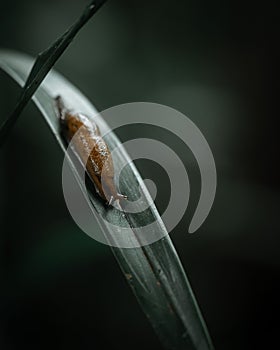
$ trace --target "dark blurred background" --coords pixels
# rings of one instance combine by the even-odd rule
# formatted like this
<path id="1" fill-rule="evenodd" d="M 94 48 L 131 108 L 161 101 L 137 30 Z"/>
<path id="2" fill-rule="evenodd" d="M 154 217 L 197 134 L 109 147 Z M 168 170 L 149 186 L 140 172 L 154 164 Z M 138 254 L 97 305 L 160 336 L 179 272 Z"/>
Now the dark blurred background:
<path id="1" fill-rule="evenodd" d="M 277 347 L 279 300 L 279 172 L 278 159 L 275 68 L 277 63 L 270 31 L 277 21 L 276 12 L 270 5 L 249 1 L 139 1 L 116 0 L 108 2 L 96 16 L 82 31 L 55 67 L 86 94 L 99 110 L 126 102 L 147 101 L 168 105 L 186 114 L 201 130 L 207 139 L 215 157 L 218 175 L 218 184 L 216 200 L 208 219 L 194 236 L 186 234 L 199 191 L 199 173 L 189 152 L 176 138 L 159 130 L 150 131 L 145 128 L 127 128 L 119 134 L 122 139 L 149 136 L 161 138 L 186 161 L 193 187 L 191 206 L 185 217 L 172 233 L 172 238 L 189 277 L 217 349 L 267 349 Z M 123 349 L 162 349 L 158 341 L 125 281 L 109 248 L 94 241 L 79 230 L 70 217 L 63 198 L 61 183 L 62 154 L 38 111 L 31 103 L 24 112 L 6 144 L 0 151 L 0 248 L 1 293 L 0 304 L 0 348 L 4 350 L 20 349 L 24 345 L 31 349 L 102 349 L 119 346 Z M 46 47 L 73 22 L 87 1 L 53 0 L 0 1 L 0 47 L 22 51 L 34 56 Z M 19 87 L 0 71 L 0 121 L 4 120 L 12 108 L 19 93 Z M 162 170 L 142 160 L 138 165 L 143 175 L 157 181 Z M 163 190 L 157 198 L 158 209 L 163 210 L 169 200 L 164 192 L 166 178 L 160 175 L 163 180 L 158 184 Z"/>

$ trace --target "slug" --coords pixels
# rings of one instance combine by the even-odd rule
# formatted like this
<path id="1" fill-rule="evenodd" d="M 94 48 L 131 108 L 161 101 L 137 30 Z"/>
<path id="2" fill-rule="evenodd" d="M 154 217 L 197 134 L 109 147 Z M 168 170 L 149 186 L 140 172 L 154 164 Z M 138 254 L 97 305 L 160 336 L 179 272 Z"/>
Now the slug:
<path id="1" fill-rule="evenodd" d="M 102 137 L 99 129 L 97 125 L 85 115 L 68 110 L 65 106 L 61 96 L 57 96 L 55 99 L 62 135 L 66 142 L 69 144 L 76 132 L 82 127 L 82 128 L 72 142 L 75 155 L 77 156 L 84 166 L 89 177 L 93 183 L 99 196 L 103 199 L 110 205 L 115 201 L 123 199 L 127 199 L 127 196 L 118 193 L 114 181 L 114 169 L 112 157 L 108 146 Z M 102 175 L 102 184 L 101 181 L 101 173 Z"/>

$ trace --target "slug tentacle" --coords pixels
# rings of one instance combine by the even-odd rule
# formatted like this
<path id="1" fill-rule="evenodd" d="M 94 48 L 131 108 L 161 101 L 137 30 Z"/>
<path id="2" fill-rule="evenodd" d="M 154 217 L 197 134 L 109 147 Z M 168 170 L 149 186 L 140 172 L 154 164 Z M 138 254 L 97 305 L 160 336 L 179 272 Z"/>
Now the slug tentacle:
<path id="1" fill-rule="evenodd" d="M 110 205 L 116 201 L 127 199 L 127 196 L 118 193 L 114 181 L 114 169 L 112 157 L 108 146 L 101 135 L 98 126 L 86 116 L 80 113 L 74 113 L 66 108 L 61 96 L 56 96 L 55 101 L 61 127 L 61 131 L 64 138 L 67 143 L 72 142 L 74 152 L 82 163 L 94 185 L 99 195 Z M 79 129 L 79 133 L 74 138 L 74 136 Z"/>
<path id="2" fill-rule="evenodd" d="M 64 120 L 65 116 L 66 109 L 63 101 L 60 95 L 59 95 L 55 98 L 56 106 L 58 111 L 58 115 L 60 120 Z"/>

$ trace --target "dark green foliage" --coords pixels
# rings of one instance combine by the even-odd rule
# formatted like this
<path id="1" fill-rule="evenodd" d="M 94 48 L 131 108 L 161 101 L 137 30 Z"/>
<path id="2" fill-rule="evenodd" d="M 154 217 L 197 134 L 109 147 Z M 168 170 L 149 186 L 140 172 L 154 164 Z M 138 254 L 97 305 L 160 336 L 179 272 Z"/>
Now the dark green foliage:
<path id="1" fill-rule="evenodd" d="M 129 284 L 148 318 L 165 347 L 169 349 L 209 350 L 213 347 L 186 276 L 167 232 L 155 207 L 151 207 L 140 215 L 134 217 L 130 215 L 120 216 L 116 209 L 107 210 L 97 197 L 89 193 L 93 213 L 96 217 L 96 222 L 102 226 L 101 216 L 110 222 L 116 223 L 132 228 L 139 223 L 139 227 L 153 220 L 157 222 L 156 228 L 164 238 L 148 246 L 127 249 L 112 247 L 113 252 Z M 42 113 L 62 150 L 66 151 L 64 143 L 61 137 L 54 102 L 55 95 L 63 91 L 63 97 L 70 101 L 74 101 L 71 107 L 89 114 L 97 112 L 86 98 L 74 87 L 55 72 L 51 72 L 45 82 L 41 84 L 55 63 L 63 53 L 81 28 L 105 2 L 100 0 L 91 2 L 86 8 L 82 16 L 58 39 L 46 50 L 39 55 L 35 61 L 23 55 L 11 52 L 0 52 L 0 66 L 23 87 L 19 100 L 13 112 L 0 129 L 0 144 L 2 144 L 21 112 L 32 97 Z M 144 190 L 144 185 L 135 167 L 131 164 L 124 175 L 123 187 L 126 193 L 138 191 L 140 185 Z M 128 157 L 125 151 L 121 148 L 120 142 L 112 132 L 108 137 L 107 141 L 110 147 L 120 146 L 116 158 Z M 102 228 L 107 241 L 118 243 L 115 237 L 114 230 L 106 226 Z M 80 188 L 84 191 L 83 183 L 73 164 L 69 162 Z M 99 115 L 97 119 L 104 129 L 110 130 Z M 114 164 L 118 165 L 118 158 Z"/>

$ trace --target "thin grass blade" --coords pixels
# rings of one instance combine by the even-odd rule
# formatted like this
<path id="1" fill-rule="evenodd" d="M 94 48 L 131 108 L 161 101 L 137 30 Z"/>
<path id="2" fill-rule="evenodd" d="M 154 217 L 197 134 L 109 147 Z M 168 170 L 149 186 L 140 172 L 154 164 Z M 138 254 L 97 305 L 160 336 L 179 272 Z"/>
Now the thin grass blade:
<path id="1" fill-rule="evenodd" d="M 112 247 L 113 252 L 128 282 L 146 315 L 166 349 L 205 350 L 214 349 L 185 273 L 172 243 L 157 211 L 153 204 L 141 216 L 133 217 L 119 215 L 119 211 L 114 209 L 109 211 L 102 205 L 97 197 L 84 192 L 84 196 L 90 195 L 90 204 L 96 220 L 96 224 L 103 225 L 101 217 L 105 217 L 107 221 L 117 223 L 121 226 L 131 227 L 131 222 L 140 226 L 145 222 L 149 223 L 151 219 L 157 222 L 156 230 L 161 233 L 164 238 L 150 245 L 128 249 Z M 87 98 L 75 87 L 59 74 L 52 70 L 33 97 L 34 102 L 40 110 L 63 152 L 66 152 L 65 146 L 60 134 L 59 125 L 54 105 L 54 97 L 60 93 L 68 105 L 75 110 L 91 115 L 95 114 L 100 128 L 104 131 L 110 130 L 108 126 Z M 0 67 L 22 86 L 24 85 L 34 61 L 30 57 L 14 52 L 0 51 Z M 148 198 L 148 192 L 135 166 L 131 162 L 124 176 L 125 180 L 123 185 L 127 194 L 139 190 L 139 185 Z M 116 165 L 125 158 L 129 160 L 129 157 L 114 134 L 110 133 L 107 139 L 109 146 L 113 148 L 117 145 L 118 151 L 114 160 Z M 105 226 L 102 231 L 108 240 L 116 240 L 115 232 L 109 226 Z M 84 190 L 83 182 L 72 163 L 72 170 L 79 184 L 82 191 Z M 120 246 L 125 242 L 120 242 Z"/>
<path id="2" fill-rule="evenodd" d="M 4 143 L 10 131 L 17 120 L 20 114 L 27 104 L 41 83 L 54 65 L 70 44 L 78 32 L 107 0 L 95 0 L 90 2 L 79 19 L 59 38 L 48 48 L 38 55 L 28 77 L 25 82 L 18 101 L 13 112 L 0 127 L 0 146 Z"/>

